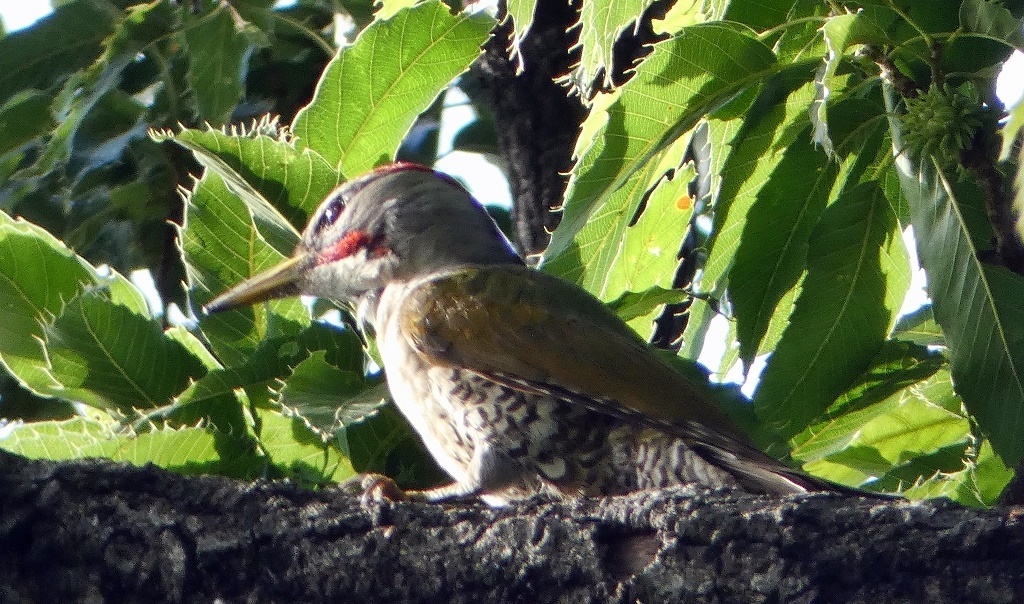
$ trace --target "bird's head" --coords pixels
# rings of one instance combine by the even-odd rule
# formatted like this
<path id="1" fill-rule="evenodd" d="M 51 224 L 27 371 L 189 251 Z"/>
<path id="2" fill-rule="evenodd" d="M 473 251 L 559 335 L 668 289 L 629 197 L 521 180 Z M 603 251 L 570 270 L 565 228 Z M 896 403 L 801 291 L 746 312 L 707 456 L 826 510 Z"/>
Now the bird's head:
<path id="1" fill-rule="evenodd" d="M 274 267 L 252 277 L 217 297 L 206 306 L 206 312 L 216 312 L 271 299 L 303 294 L 340 300 L 355 300 L 368 293 L 379 291 L 391 282 L 409 280 L 460 266 L 523 263 L 485 211 L 464 188 L 451 178 L 419 165 L 400 162 L 384 166 L 340 186 L 329 194 L 313 214 L 292 256 Z"/>

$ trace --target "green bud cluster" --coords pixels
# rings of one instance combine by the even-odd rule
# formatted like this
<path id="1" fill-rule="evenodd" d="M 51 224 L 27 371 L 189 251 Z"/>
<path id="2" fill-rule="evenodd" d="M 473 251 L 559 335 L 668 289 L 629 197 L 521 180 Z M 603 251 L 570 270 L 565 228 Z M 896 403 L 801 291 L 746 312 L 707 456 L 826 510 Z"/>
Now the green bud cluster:
<path id="1" fill-rule="evenodd" d="M 983 124 L 986 111 L 972 83 L 966 83 L 956 87 L 948 85 L 933 86 L 917 97 L 906 100 L 906 114 L 902 117 L 904 136 L 905 150 L 915 156 L 926 154 L 932 155 L 944 169 L 960 165 L 960 153 L 970 147 L 977 131 Z"/>

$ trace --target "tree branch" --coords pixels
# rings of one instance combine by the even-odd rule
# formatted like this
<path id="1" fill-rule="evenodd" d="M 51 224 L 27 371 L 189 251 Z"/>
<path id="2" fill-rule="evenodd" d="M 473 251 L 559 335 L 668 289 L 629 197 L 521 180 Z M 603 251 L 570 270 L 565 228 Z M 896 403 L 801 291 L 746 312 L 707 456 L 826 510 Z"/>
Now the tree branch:
<path id="1" fill-rule="evenodd" d="M 26 460 L 0 452 L 0 601 L 6 602 L 242 602 L 840 602 L 1008 602 L 1024 600 L 1024 529 L 1016 509 L 972 510 L 944 501 L 914 503 L 822 495 L 775 499 L 683 489 L 570 502 L 531 502 L 496 511 L 473 503 L 445 505 L 387 502 L 362 506 L 357 498 L 336 489 L 310 493 L 286 482 L 246 483 L 218 477 L 187 478 L 152 467 L 139 468 L 103 461 L 57 463 Z"/>
<path id="2" fill-rule="evenodd" d="M 561 203 L 572 164 L 572 153 L 580 124 L 585 116 L 584 107 L 578 98 L 570 95 L 566 87 L 556 83 L 555 79 L 567 74 L 572 61 L 568 49 L 574 44 L 576 35 L 566 31 L 576 21 L 578 8 L 568 2 L 538 2 L 529 34 L 521 45 L 523 71 L 517 74 L 518 63 L 508 54 L 512 25 L 508 18 L 495 29 L 492 37 L 484 46 L 484 54 L 479 63 L 479 74 L 489 93 L 490 106 L 500 125 L 497 133 L 499 145 L 508 164 L 509 184 L 514 202 L 512 212 L 517 245 L 524 254 L 538 253 L 547 246 L 550 231 L 556 227 L 561 215 L 551 211 Z"/>
<path id="3" fill-rule="evenodd" d="M 995 261 L 1017 274 L 1024 275 L 1024 246 L 1018 236 L 1016 219 L 1013 209 L 1011 188 L 1005 186 L 1004 177 L 997 168 L 998 145 L 995 140 L 986 140 L 997 137 L 983 129 L 979 129 L 971 148 L 964 150 L 961 154 L 961 164 L 974 175 L 984 201 L 988 218 L 993 230 L 993 242 Z"/>

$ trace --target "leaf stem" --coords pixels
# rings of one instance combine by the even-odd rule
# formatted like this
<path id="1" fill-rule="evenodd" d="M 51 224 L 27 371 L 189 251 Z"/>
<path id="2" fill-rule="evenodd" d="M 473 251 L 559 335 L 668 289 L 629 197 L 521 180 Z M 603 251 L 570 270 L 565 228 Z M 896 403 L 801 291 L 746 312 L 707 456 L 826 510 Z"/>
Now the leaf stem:
<path id="1" fill-rule="evenodd" d="M 331 57 L 335 54 L 336 49 L 315 31 L 311 29 L 305 24 L 282 13 L 277 11 L 272 11 L 272 14 L 275 19 L 290 26 L 308 38 L 328 56 Z"/>
<path id="2" fill-rule="evenodd" d="M 827 19 L 826 17 L 818 16 L 809 16 L 791 20 L 768 29 L 756 35 L 758 40 L 763 40 L 773 35 L 778 32 L 783 31 L 793 26 L 810 22 L 825 23 Z"/>

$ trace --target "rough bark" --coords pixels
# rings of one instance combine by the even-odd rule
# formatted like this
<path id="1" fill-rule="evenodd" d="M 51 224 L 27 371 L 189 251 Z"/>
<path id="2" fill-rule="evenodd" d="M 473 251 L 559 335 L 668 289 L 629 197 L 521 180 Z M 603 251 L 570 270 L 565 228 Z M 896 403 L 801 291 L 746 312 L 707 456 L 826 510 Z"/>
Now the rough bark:
<path id="1" fill-rule="evenodd" d="M 358 498 L 338 490 L 310 492 L 285 482 L 247 483 L 214 477 L 186 478 L 152 467 L 139 468 L 103 461 L 58 463 L 29 461 L 0 452 L 0 602 L 314 602 L 853 602 L 1024 602 L 1024 528 L 1017 509 L 971 510 L 943 501 L 912 503 L 821 494 L 782 499 L 680 490 L 563 503 L 535 501 L 495 511 L 478 504 L 360 503 Z"/>

